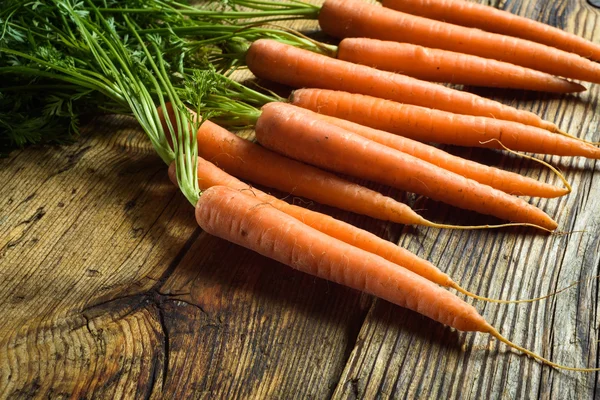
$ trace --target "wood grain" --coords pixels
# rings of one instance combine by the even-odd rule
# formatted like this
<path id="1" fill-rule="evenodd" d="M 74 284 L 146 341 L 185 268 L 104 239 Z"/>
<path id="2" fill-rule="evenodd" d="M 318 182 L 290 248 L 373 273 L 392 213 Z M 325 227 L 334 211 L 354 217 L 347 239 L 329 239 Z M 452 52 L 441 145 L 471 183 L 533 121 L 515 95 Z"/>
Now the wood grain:
<path id="1" fill-rule="evenodd" d="M 567 373 L 547 368 L 483 335 L 456 332 L 414 313 L 342 287 L 300 273 L 202 232 L 194 222 L 193 209 L 168 181 L 166 169 L 132 119 L 111 117 L 92 120 L 82 138 L 74 145 L 26 149 L 0 161 L 0 369 L 0 398 L 199 398 L 203 399 L 246 398 L 286 399 L 291 398 L 506 398 L 579 399 L 600 397 L 598 374 Z M 598 282 L 593 278 L 600 273 L 600 193 L 595 160 L 544 158 L 562 169 L 575 189 L 571 196 L 550 200 L 530 199 L 557 219 L 567 235 L 548 236 L 524 229 L 462 232 L 407 228 L 312 205 L 404 246 L 435 263 L 464 286 L 479 294 L 506 299 L 536 297 L 583 279 L 580 285 L 547 301 L 526 305 L 497 305 L 473 302 L 483 315 L 511 339 L 558 362 L 578 366 L 598 364 Z M 577 96 L 557 97 L 508 91 L 475 91 L 536 113 L 585 139 L 598 141 L 598 85 L 588 85 L 589 91 Z M 544 1 L 481 1 L 555 25 L 600 42 L 598 11 L 583 0 Z M 492 151 L 448 148 L 451 152 L 557 184 L 557 177 L 532 162 Z M 467 224 L 484 221 L 480 216 L 409 196 L 404 199 L 436 221 Z M 316 29 L 314 23 L 296 22 L 294 28 Z M 397 198 L 405 196 L 387 188 L 371 186 Z"/>

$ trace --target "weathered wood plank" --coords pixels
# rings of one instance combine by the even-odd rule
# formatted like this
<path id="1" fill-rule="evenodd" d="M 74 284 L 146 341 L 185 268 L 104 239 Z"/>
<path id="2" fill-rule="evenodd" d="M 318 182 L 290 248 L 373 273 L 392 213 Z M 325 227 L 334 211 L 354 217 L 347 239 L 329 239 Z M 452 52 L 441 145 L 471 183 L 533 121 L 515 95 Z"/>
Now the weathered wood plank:
<path id="1" fill-rule="evenodd" d="M 556 372 L 512 351 L 483 335 L 458 333 L 418 315 L 337 285 L 294 272 L 253 253 L 200 232 L 193 219 L 193 209 L 169 182 L 164 167 L 131 119 L 102 119 L 92 124 L 91 132 L 71 147 L 28 149 L 0 161 L 0 356 L 0 398 L 330 398 L 586 398 L 599 396 L 598 375 Z M 545 157 L 562 168 L 576 191 L 565 199 L 531 200 L 559 220 L 562 229 L 575 232 L 566 236 L 546 236 L 527 230 L 453 232 L 419 228 L 408 229 L 319 207 L 390 240 L 400 243 L 435 263 L 470 290 L 490 297 L 509 298 L 537 297 L 583 278 L 583 284 L 550 300 L 530 305 L 494 305 L 475 302 L 476 307 L 511 339 L 557 361 L 573 365 L 595 365 L 598 358 L 598 283 L 591 278 L 600 273 L 600 216 L 595 215 L 599 190 L 593 161 Z M 564 98 L 506 91 L 480 92 L 521 108 L 530 109 L 589 140 L 598 140 L 598 87 L 589 85 L 590 92 Z M 547 2 L 508 0 L 488 3 L 553 24 L 596 40 L 597 11 L 582 0 Z M 558 184 L 553 174 L 528 161 L 490 151 L 450 149 L 455 152 Z M 463 224 L 483 222 L 484 218 L 430 201 L 416 203 L 432 219 Z M 316 27 L 297 22 L 294 28 Z"/>

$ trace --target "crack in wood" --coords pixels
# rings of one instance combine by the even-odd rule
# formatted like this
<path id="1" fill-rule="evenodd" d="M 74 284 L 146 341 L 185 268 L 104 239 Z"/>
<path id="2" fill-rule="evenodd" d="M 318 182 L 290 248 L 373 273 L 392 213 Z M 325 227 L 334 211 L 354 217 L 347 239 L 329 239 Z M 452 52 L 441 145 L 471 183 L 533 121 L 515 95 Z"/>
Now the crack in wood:
<path id="1" fill-rule="evenodd" d="M 149 387 L 143 399 L 147 400 L 151 399 L 153 393 L 158 379 L 157 372 L 160 368 L 160 362 L 159 357 L 155 355 L 152 360 L 152 364 L 149 381 Z M 163 377 L 162 389 L 164 393 L 165 378 Z"/>
<path id="2" fill-rule="evenodd" d="M 163 309 L 162 304 L 159 300 L 156 304 L 157 308 L 158 318 L 161 328 L 163 334 L 162 347 L 163 356 L 162 367 L 162 371 L 163 377 L 161 390 L 164 391 L 169 374 L 170 352 L 170 343 L 169 330 L 165 320 L 164 310 Z"/>

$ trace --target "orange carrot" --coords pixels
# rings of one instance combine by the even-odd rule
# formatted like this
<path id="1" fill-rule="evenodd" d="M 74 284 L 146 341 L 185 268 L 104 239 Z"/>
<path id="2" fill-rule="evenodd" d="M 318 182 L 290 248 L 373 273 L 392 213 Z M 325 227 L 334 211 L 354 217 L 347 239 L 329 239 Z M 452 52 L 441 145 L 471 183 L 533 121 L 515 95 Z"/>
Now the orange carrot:
<path id="1" fill-rule="evenodd" d="M 515 121 L 557 132 L 560 130 L 553 124 L 543 120 L 533 113 L 519 110 L 479 96 L 397 74 L 332 58 L 271 40 L 262 39 L 253 42 L 246 55 L 246 62 L 251 71 L 260 78 L 274 81 L 294 87 L 310 87 L 345 91 L 369 95 L 385 99 L 462 114 L 492 117 L 497 119 Z"/>
<path id="2" fill-rule="evenodd" d="M 300 271 L 368 293 L 417 312 L 443 324 L 464 331 L 476 331 L 488 333 L 504 343 L 554 367 L 564 368 L 509 341 L 493 327 L 471 306 L 453 294 L 418 275 L 375 255 L 338 240 L 314 229 L 257 198 L 236 190 L 221 186 L 214 186 L 203 192 L 196 206 L 196 219 L 200 227 L 208 233 L 245 247 Z"/>
<path id="3" fill-rule="evenodd" d="M 314 116 L 349 131 L 360 135 L 366 138 L 416 157 L 439 167 L 458 174 L 507 193 L 515 195 L 529 196 L 550 198 L 562 196 L 567 194 L 571 191 L 566 188 L 561 188 L 513 173 L 458 157 L 432 146 L 410 139 L 334 117 L 330 117 L 322 114 L 314 113 Z"/>
<path id="4" fill-rule="evenodd" d="M 562 93 L 586 91 L 584 86 L 545 73 L 504 62 L 470 55 L 443 50 L 424 47 L 408 43 L 402 43 L 363 38 L 346 38 L 339 43 L 337 55 L 338 59 L 368 66 L 379 69 L 398 73 L 426 81 L 478 86 L 527 90 Z"/>
<path id="5" fill-rule="evenodd" d="M 377 256 L 326 235 L 289 216 L 257 198 L 245 193 L 221 186 L 215 186 L 203 192 L 196 207 L 196 218 L 199 225 L 207 232 L 247 248 L 299 270 L 379 297 L 427 316 L 446 325 L 465 331 L 475 331 L 485 326 L 488 332 L 489 326 L 474 308 L 454 295 L 422 277 Z"/>
<path id="6" fill-rule="evenodd" d="M 237 136 L 223 128 L 209 121 L 205 121 L 197 132 L 198 148 L 198 155 L 203 158 L 212 162 L 234 176 L 291 194 L 305 197 L 323 204 L 379 219 L 403 224 L 432 226 L 434 224 L 419 215 L 406 205 L 391 198 L 322 170 L 290 159 Z M 168 104 L 168 111 L 172 119 L 172 108 Z"/>
<path id="7" fill-rule="evenodd" d="M 403 12 L 453 24 L 480 29 L 486 31 L 521 38 L 540 43 L 582 56 L 600 62 L 600 45 L 573 34 L 549 25 L 523 17 L 489 6 L 470 1 L 458 0 L 382 0 L 383 6 Z"/>
<path id="8" fill-rule="evenodd" d="M 400 135 L 424 142 L 432 142 L 474 147 L 501 148 L 494 139 L 499 141 L 512 150 L 566 156 L 581 156 L 596 159 L 600 159 L 600 149 L 582 141 L 566 136 L 552 133 L 542 129 L 509 121 L 501 121 L 491 118 L 468 116 L 399 103 L 369 96 L 324 90 L 302 89 L 294 92 L 291 98 L 292 104 L 324 114 Z"/>
<path id="9" fill-rule="evenodd" d="M 408 14 L 364 2 L 360 0 L 326 0 L 319 14 L 319 25 L 324 32 L 337 38 L 356 37 L 368 37 L 377 39 L 411 43 L 429 47 L 447 50 L 499 60 L 564 77 L 600 83 L 600 65 L 578 55 L 526 40 L 492 33 L 433 20 Z"/>
<path id="10" fill-rule="evenodd" d="M 558 224 L 541 210 L 518 198 L 435 166 L 422 160 L 367 139 L 319 119 L 315 118 L 300 108 L 284 103 L 269 103 L 263 107 L 255 128 L 257 140 L 266 147 L 285 155 L 308 163 L 342 173 L 370 180 L 412 192 L 462 208 L 494 216 L 506 220 L 537 225 L 549 230 L 555 230 Z"/>

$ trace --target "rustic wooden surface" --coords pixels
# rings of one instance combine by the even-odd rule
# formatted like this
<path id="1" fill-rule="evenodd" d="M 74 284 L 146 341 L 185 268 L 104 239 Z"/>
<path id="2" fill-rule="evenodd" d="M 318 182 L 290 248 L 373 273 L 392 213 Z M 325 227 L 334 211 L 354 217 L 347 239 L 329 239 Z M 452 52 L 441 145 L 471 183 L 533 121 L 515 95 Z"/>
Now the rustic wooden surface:
<path id="1" fill-rule="evenodd" d="M 125 118 L 99 118 L 89 124 L 85 135 L 75 145 L 17 151 L 0 163 L 0 398 L 216 398 L 339 398 L 508 398 L 579 399 L 600 397 L 599 375 L 556 371 L 506 348 L 484 335 L 458 332 L 388 303 L 300 273 L 202 232 L 194 223 L 193 209 L 168 181 L 166 170 L 132 120 Z M 529 305 L 497 305 L 473 302 L 483 315 L 511 339 L 558 362 L 578 366 L 598 365 L 598 282 L 592 278 L 600 273 L 600 184 L 594 160 L 545 157 L 563 170 L 576 190 L 563 199 L 530 201 L 552 214 L 571 235 L 549 236 L 522 229 L 464 232 L 402 227 L 327 209 L 334 214 L 408 248 L 433 262 L 470 290 L 499 299 L 536 297 L 582 279 L 583 284 L 549 300 Z M 589 85 L 588 93 L 560 98 L 497 91 L 492 94 L 507 103 L 533 111 L 588 140 L 598 140 L 598 85 Z M 507 0 L 487 3 L 555 25 L 600 42 L 599 12 L 583 0 L 541 1 Z M 491 152 L 450 149 L 460 154 L 555 183 L 557 178 L 529 162 Z M 465 223 L 481 221 L 478 216 L 428 201 L 416 203 L 426 215 L 439 221 Z M 379 187 L 388 195 L 403 197 L 395 191 Z"/>

